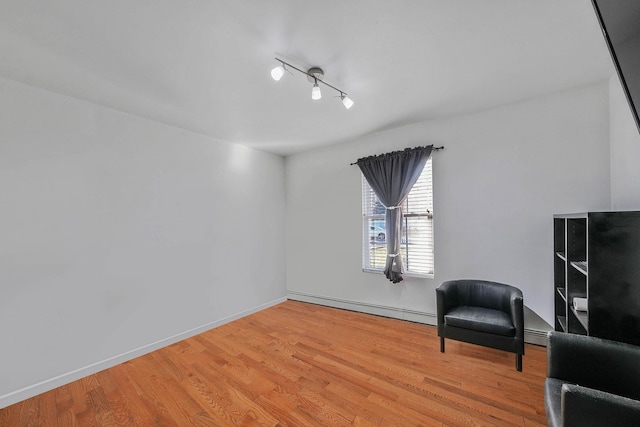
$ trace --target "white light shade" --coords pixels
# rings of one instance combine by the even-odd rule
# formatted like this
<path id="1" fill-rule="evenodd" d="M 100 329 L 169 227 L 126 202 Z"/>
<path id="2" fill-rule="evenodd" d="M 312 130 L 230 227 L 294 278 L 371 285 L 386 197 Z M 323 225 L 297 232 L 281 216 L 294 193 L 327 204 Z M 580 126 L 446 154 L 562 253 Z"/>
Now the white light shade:
<path id="1" fill-rule="evenodd" d="M 317 100 L 321 99 L 321 92 L 319 87 L 317 83 L 316 82 L 313 86 L 312 91 L 312 98 L 313 100 Z"/>
<path id="2" fill-rule="evenodd" d="M 341 97 L 342 101 L 342 102 L 346 109 L 350 109 L 353 105 L 354 103 L 348 96 L 344 95 Z"/>
<path id="3" fill-rule="evenodd" d="M 272 78 L 276 81 L 279 81 L 282 77 L 284 74 L 284 67 L 281 65 L 279 65 L 271 70 L 271 74 Z"/>

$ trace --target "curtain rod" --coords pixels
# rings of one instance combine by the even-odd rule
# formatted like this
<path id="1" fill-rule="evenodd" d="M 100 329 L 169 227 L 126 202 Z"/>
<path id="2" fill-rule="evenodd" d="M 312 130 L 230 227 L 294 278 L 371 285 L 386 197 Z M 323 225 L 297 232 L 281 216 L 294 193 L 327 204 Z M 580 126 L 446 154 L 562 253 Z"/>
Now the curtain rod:
<path id="1" fill-rule="evenodd" d="M 443 146 L 439 146 L 441 147 L 434 147 L 433 146 L 432 151 L 439 151 L 444 149 L 445 147 Z M 355 165 L 359 162 L 357 160 L 356 162 L 350 163 L 350 165 Z M 417 148 L 426 148 L 426 146 L 424 147 L 414 147 Z M 403 150 L 399 150 L 397 151 L 401 151 Z"/>

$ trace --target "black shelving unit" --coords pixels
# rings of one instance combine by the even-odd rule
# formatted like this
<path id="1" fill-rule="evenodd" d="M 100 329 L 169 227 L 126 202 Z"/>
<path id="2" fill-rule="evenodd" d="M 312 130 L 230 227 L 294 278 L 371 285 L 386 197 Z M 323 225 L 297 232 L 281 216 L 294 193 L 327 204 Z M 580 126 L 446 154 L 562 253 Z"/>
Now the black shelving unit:
<path id="1" fill-rule="evenodd" d="M 624 211 L 620 212 L 593 212 L 563 215 L 554 215 L 554 284 L 555 330 L 564 332 L 595 336 L 640 345 L 640 211 Z M 574 298 L 587 298 L 587 311 L 579 311 L 575 309 Z"/>

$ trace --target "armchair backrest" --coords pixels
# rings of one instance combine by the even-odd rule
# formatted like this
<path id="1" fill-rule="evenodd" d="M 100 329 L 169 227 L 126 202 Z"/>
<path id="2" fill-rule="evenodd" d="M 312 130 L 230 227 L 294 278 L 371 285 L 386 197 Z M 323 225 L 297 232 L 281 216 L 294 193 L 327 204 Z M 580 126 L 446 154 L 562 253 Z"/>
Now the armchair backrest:
<path id="1" fill-rule="evenodd" d="M 478 280 L 453 280 L 455 281 L 444 282 L 442 286 L 449 288 L 446 293 L 446 305 L 450 307 L 455 306 L 472 306 L 500 310 L 507 313 L 512 313 L 512 308 L 511 301 L 513 297 L 518 297 L 522 298 L 522 293 L 519 289 L 509 285 L 494 282 Z"/>

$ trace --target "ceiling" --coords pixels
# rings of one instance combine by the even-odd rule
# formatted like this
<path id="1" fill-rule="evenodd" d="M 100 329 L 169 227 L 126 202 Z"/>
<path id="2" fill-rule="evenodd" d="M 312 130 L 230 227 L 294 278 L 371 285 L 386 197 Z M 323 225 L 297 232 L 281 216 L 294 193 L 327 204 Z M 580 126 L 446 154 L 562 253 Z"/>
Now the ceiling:
<path id="1" fill-rule="evenodd" d="M 2 0 L 0 7 L 0 76 L 234 143 L 239 143 L 285 156 L 326 145 L 348 141 L 370 133 L 416 122 L 467 113 L 601 81 L 614 73 L 590 0 L 326 0 L 317 2 L 289 0 Z M 311 101 L 311 85 L 304 75 L 295 72 L 276 83 L 270 76 L 276 56 L 304 70 L 316 65 L 324 69 L 324 80 L 348 93 L 356 105 L 347 111 L 329 88 L 323 87 L 323 99 Z"/>

